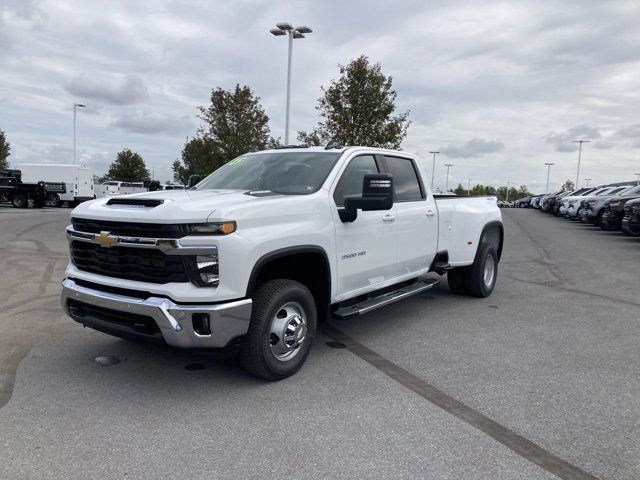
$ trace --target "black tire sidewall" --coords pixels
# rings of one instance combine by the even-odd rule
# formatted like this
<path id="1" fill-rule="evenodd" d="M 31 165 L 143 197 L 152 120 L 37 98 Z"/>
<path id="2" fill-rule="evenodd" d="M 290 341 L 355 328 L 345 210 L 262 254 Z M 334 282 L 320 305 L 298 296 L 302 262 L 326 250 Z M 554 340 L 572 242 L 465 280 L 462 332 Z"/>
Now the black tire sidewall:
<path id="1" fill-rule="evenodd" d="M 13 206 L 17 208 L 24 208 L 28 205 L 28 201 L 26 197 L 23 195 L 17 195 L 13 197 L 12 202 Z M 21 202 L 19 201 L 22 200 Z"/>
<path id="2" fill-rule="evenodd" d="M 492 292 L 496 284 L 498 273 L 498 260 L 495 248 L 490 243 L 483 243 L 480 247 L 475 261 L 467 279 L 466 286 L 468 291 L 474 296 L 482 298 L 488 297 Z M 489 255 L 493 256 L 494 260 L 494 277 L 491 285 L 487 286 L 484 281 L 484 272 L 486 260 Z"/>
<path id="3" fill-rule="evenodd" d="M 250 341 L 259 342 L 258 353 L 260 357 L 259 362 L 269 374 L 269 380 L 286 378 L 299 370 L 310 353 L 317 326 L 317 312 L 313 295 L 303 284 L 290 280 L 273 280 L 267 282 L 259 287 L 254 295 L 256 308 L 253 309 L 251 323 Z M 281 307 L 289 302 L 296 302 L 305 310 L 307 325 L 307 334 L 301 351 L 292 359 L 285 361 L 280 361 L 273 356 L 270 346 L 271 321 Z M 270 296 L 267 307 L 265 306 L 261 298 L 266 295 Z M 273 295 L 273 288 L 278 288 L 278 292 Z"/>

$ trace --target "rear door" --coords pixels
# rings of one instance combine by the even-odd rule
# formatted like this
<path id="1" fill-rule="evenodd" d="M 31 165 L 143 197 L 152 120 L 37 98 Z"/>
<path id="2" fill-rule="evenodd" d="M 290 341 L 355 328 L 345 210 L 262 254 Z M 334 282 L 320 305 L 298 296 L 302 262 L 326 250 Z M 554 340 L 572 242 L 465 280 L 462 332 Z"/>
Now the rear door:
<path id="1" fill-rule="evenodd" d="M 393 175 L 394 189 L 394 205 L 396 209 L 398 230 L 397 249 L 397 263 L 396 267 L 398 276 L 419 271 L 428 268 L 434 259 L 438 246 L 438 221 L 437 208 L 433 197 L 424 186 L 415 160 L 411 158 L 391 156 L 384 156 L 384 162 L 386 170 Z"/>
<path id="2" fill-rule="evenodd" d="M 343 223 L 338 216 L 338 210 L 344 206 L 344 198 L 351 196 L 361 196 L 364 175 L 371 173 L 378 173 L 382 171 L 381 160 L 373 155 L 359 155 L 349 160 L 332 192 L 334 205 L 333 213 L 336 232 L 336 248 L 338 278 L 336 291 L 338 297 L 357 290 L 365 289 L 395 277 L 396 263 L 396 238 L 397 232 L 395 207 L 385 211 L 366 211 L 358 210 L 356 221 Z"/>

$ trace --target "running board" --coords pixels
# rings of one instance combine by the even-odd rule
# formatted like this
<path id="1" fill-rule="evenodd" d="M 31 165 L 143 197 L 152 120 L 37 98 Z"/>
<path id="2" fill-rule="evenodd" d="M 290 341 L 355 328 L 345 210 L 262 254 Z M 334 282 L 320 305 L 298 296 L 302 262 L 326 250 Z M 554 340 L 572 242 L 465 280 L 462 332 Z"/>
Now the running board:
<path id="1" fill-rule="evenodd" d="M 333 316 L 342 319 L 346 319 L 361 315 L 424 291 L 430 289 L 439 283 L 439 280 L 422 280 L 413 284 L 368 299 L 353 305 L 342 307 L 333 312 Z"/>

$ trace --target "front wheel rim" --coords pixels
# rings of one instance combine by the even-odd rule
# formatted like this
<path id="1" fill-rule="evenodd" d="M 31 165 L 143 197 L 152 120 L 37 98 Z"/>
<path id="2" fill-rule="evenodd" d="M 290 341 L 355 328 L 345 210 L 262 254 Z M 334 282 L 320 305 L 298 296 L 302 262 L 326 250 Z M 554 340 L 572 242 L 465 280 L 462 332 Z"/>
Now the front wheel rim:
<path id="1" fill-rule="evenodd" d="M 484 282 L 486 287 L 491 287 L 495 278 L 495 261 L 493 255 L 488 255 L 485 261 L 484 270 Z"/>
<path id="2" fill-rule="evenodd" d="M 269 342 L 271 354 L 278 360 L 284 362 L 288 361 L 298 355 L 304 345 L 308 335 L 307 314 L 303 307 L 298 302 L 289 302 L 278 308 L 271 322 Z"/>

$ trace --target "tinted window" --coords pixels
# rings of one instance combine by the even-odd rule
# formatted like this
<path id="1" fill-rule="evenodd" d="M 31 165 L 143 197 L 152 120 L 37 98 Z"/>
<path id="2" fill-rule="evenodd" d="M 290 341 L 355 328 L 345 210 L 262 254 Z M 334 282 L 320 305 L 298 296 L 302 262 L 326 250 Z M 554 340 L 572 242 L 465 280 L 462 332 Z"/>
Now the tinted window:
<path id="1" fill-rule="evenodd" d="M 344 171 L 334 192 L 334 199 L 337 206 L 343 206 L 345 197 L 362 196 L 363 177 L 367 174 L 379 173 L 374 157 L 370 155 L 359 156 L 351 160 L 349 164 Z"/>
<path id="2" fill-rule="evenodd" d="M 397 201 L 416 201 L 422 199 L 422 194 L 416 171 L 411 160 L 395 157 L 386 157 L 386 163 L 390 172 L 393 176 L 395 199 Z"/>

